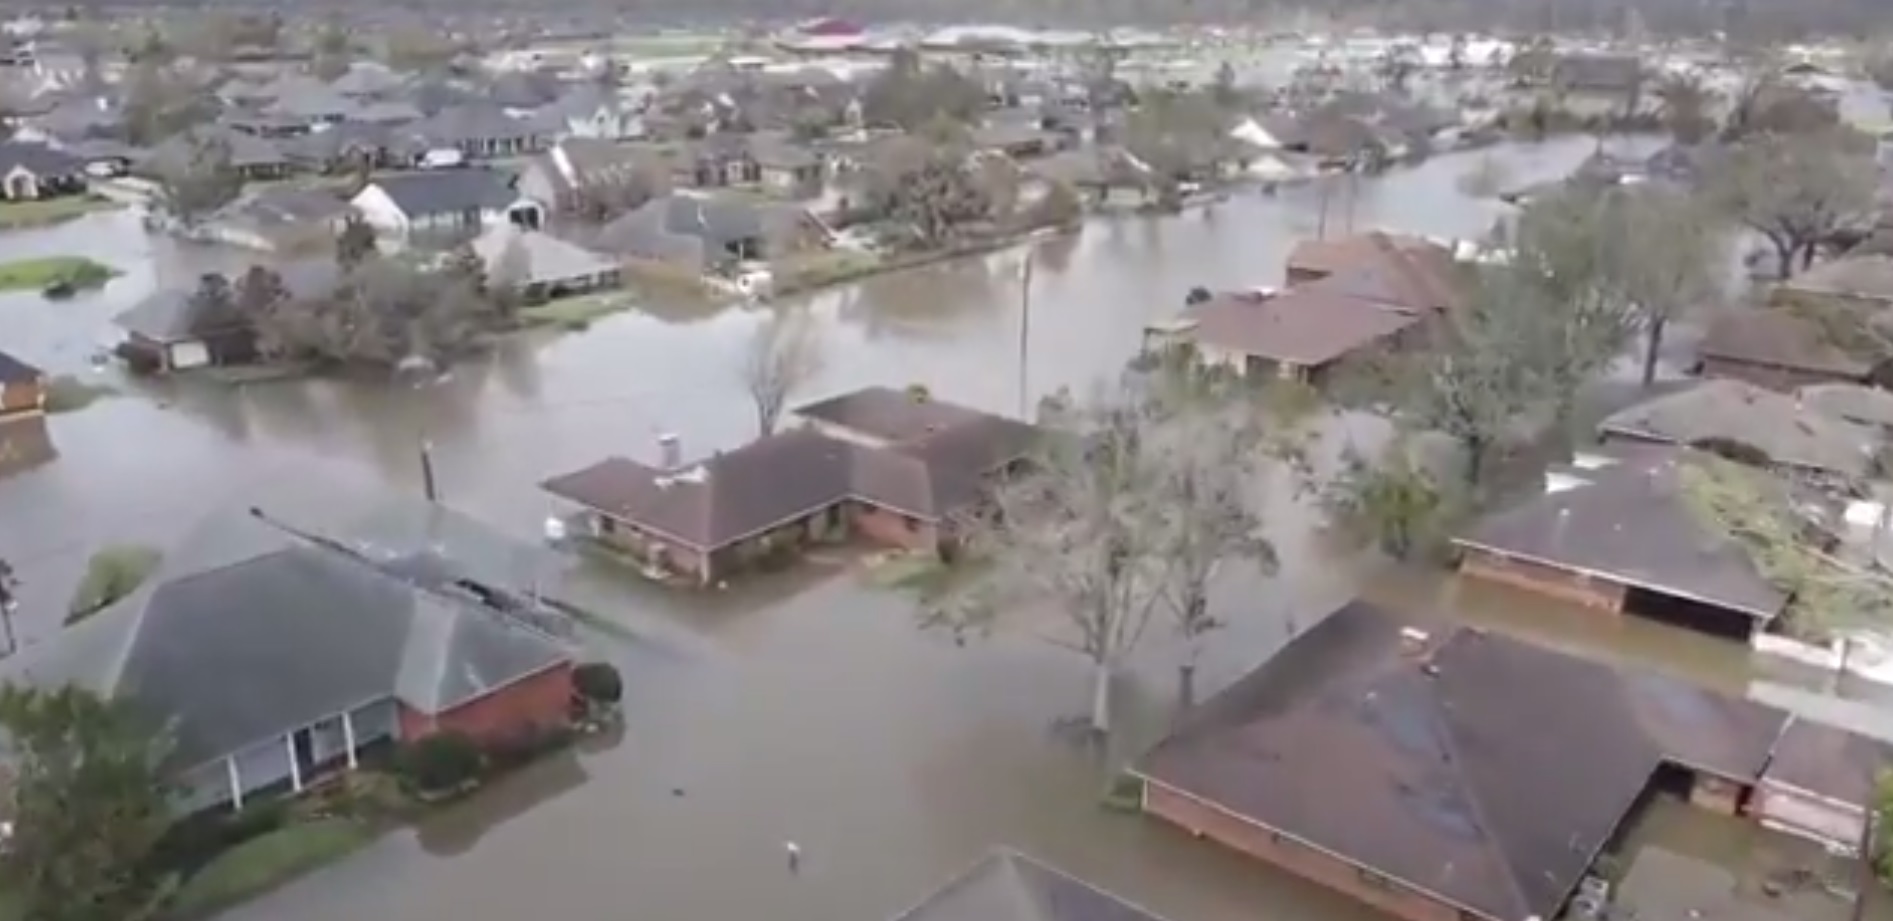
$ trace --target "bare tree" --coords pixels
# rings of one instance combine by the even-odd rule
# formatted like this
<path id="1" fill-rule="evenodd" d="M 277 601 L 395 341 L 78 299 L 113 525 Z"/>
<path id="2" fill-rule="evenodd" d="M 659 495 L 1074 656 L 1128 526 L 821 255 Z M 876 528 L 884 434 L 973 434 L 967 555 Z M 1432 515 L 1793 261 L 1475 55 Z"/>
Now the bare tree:
<path id="1" fill-rule="evenodd" d="M 1128 384 L 1101 390 L 1087 403 L 1058 407 L 1050 416 L 1060 434 L 1045 439 L 1024 473 L 1000 483 L 994 491 L 992 514 L 966 523 L 964 575 L 927 594 L 922 603 L 922 625 L 952 630 L 956 636 L 993 630 L 999 614 L 1036 603 L 1054 606 L 1071 634 L 1046 640 L 1084 655 L 1094 668 L 1089 728 L 1102 736 L 1111 732 L 1111 682 L 1142 637 L 1162 597 L 1170 536 L 1152 526 L 1152 507 L 1163 481 L 1160 462 L 1145 432 L 1151 421 L 1139 396 Z"/>
<path id="2" fill-rule="evenodd" d="M 765 437 L 774 433 L 792 395 L 820 373 L 823 363 L 819 333 L 806 311 L 776 311 L 756 329 L 749 342 L 740 367 L 741 378 L 755 410 L 760 435 Z"/>
<path id="3" fill-rule="evenodd" d="M 1786 278 L 1811 264 L 1820 244 L 1828 237 L 1870 221 L 1878 185 L 1878 170 L 1872 159 L 1860 152 L 1854 140 L 1837 131 L 1806 135 L 1765 135 L 1751 139 L 1723 161 L 1711 180 L 1716 200 L 1742 225 L 1766 238 L 1776 253 L 1779 277 Z"/>
<path id="4" fill-rule="evenodd" d="M 159 195 L 154 203 L 173 219 L 187 227 L 195 224 L 215 210 L 235 199 L 241 193 L 242 181 L 232 165 L 230 145 L 221 138 L 210 136 L 188 138 L 182 157 L 162 164 L 158 175 Z"/>
<path id="5" fill-rule="evenodd" d="M 1642 385 L 1649 388 L 1654 382 L 1659 358 L 1669 324 L 1691 310 L 1716 304 L 1721 294 L 1718 268 L 1727 243 L 1719 223 L 1703 204 L 1684 193 L 1646 186 L 1624 196 L 1621 205 L 1622 257 L 1617 268 L 1619 285 L 1640 314 L 1643 343 Z"/>

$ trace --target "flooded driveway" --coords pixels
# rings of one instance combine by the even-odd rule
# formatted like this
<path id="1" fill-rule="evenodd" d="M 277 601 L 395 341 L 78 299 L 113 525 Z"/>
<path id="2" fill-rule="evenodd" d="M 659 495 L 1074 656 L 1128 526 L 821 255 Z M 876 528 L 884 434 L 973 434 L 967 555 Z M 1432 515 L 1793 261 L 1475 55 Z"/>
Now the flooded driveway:
<path id="1" fill-rule="evenodd" d="M 1084 707 L 1085 662 L 1047 645 L 1010 638 L 962 648 L 915 630 L 910 604 L 819 564 L 702 598 L 681 598 L 606 571 L 584 570 L 572 591 L 623 626 L 595 642 L 627 675 L 628 729 L 623 738 L 544 764 L 433 820 L 229 915 L 240 921 L 456 921 L 556 913 L 572 921 L 774 918 L 790 921 L 874 921 L 898 912 L 996 843 L 1020 846 L 1183 921 L 1367 918 L 1366 910 L 1167 829 L 1100 809 L 1101 780 L 1091 756 L 1048 734 L 1049 724 Z M 623 313 L 578 334 L 519 339 L 425 392 L 331 381 L 221 388 L 127 384 L 126 394 L 49 423 L 59 459 L 0 481 L 0 549 L 25 579 L 22 634 L 48 636 L 89 550 L 108 540 L 166 543 L 212 504 L 240 493 L 320 498 L 311 465 L 418 489 L 417 443 L 432 440 L 446 501 L 503 527 L 530 535 L 550 509 L 534 482 L 612 452 L 651 457 L 659 433 L 678 432 L 689 454 L 734 446 L 754 433 L 734 367 L 759 311 L 679 308 Z M 1242 195 L 1211 212 L 1102 222 L 1035 247 L 1026 399 L 1115 371 L 1136 348 L 1143 323 L 1176 312 L 1189 288 L 1277 285 L 1288 248 L 1317 229 L 1320 194 L 1295 188 L 1274 197 Z M 825 373 L 805 398 L 866 384 L 923 383 L 945 398 L 1005 412 L 1019 406 L 1020 251 L 865 282 L 786 306 L 818 315 L 828 351 Z M 152 285 L 151 249 L 122 215 L 97 217 L 32 236 L 24 250 L 90 253 L 129 271 L 97 296 L 57 306 L 30 296 L 0 299 L 5 349 L 54 370 L 85 373 L 114 313 Z M 1268 586 L 1235 572 L 1220 602 L 1237 623 L 1216 639 L 1201 676 L 1208 686 L 1237 674 L 1352 591 L 1356 574 L 1328 560 L 1286 519 L 1280 536 L 1287 575 Z M 1330 196 L 1329 230 L 1382 228 L 1458 237 L 1483 234 L 1501 207 L 1464 198 L 1455 183 L 1484 153 L 1439 158 Z M 1154 636 L 1120 702 L 1131 743 L 1163 730 L 1173 678 L 1165 637 Z M 1497 151 L 1517 182 L 1557 177 L 1590 153 L 1592 140 Z M 1517 599 L 1446 598 L 1436 578 L 1387 587 L 1405 602 L 1430 597 L 1514 618 Z M 172 275 L 186 278 L 222 257 L 196 252 L 166 256 Z M 1665 634 L 1625 642 L 1684 655 L 1687 639 Z M 1739 649 L 1701 654 L 1703 671 L 1726 674 Z M 800 843 L 803 872 L 787 873 L 784 841 Z"/>

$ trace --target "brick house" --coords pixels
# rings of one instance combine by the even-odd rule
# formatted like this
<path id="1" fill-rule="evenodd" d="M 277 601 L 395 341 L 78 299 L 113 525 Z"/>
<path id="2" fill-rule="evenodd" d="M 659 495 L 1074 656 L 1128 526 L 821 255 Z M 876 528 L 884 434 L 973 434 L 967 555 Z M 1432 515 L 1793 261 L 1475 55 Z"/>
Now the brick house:
<path id="1" fill-rule="evenodd" d="M 573 652 L 535 601 L 541 588 L 477 561 L 508 558 L 466 551 L 506 543 L 436 505 L 420 508 L 383 501 L 381 509 L 332 534 L 314 537 L 254 511 L 213 516 L 167 554 L 163 566 L 137 593 L 0 663 L 0 680 L 52 686 L 74 683 L 123 700 L 171 726 L 176 746 L 172 764 L 182 812 L 241 807 L 260 796 L 299 793 L 333 772 L 353 769 L 375 749 L 452 729 L 492 742 L 532 729 L 563 725 L 570 717 Z"/>
<path id="2" fill-rule="evenodd" d="M 1697 373 L 1704 377 L 1734 379 L 1781 392 L 1807 385 L 1827 383 L 1860 383 L 1870 378 L 1872 363 L 1850 354 L 1831 342 L 1818 323 L 1791 310 L 1775 307 L 1758 309 L 1728 309 L 1712 314 L 1697 349 Z"/>
<path id="3" fill-rule="evenodd" d="M 46 376 L 41 370 L 0 350 L 0 421 L 26 417 L 36 417 L 44 414 L 46 397 Z"/>
<path id="4" fill-rule="evenodd" d="M 1786 607 L 1787 595 L 1762 575 L 1742 544 L 1703 525 L 1683 494 L 1683 480 L 1693 452 L 1658 448 L 1625 459 L 1595 458 L 1583 468 L 1549 473 L 1543 494 L 1492 513 L 1452 540 L 1460 552 L 1459 573 L 1467 578 L 1499 583 L 1612 614 L 1644 616 L 1708 633 L 1745 641 L 1756 631 L 1766 629 Z"/>
<path id="5" fill-rule="evenodd" d="M 1371 605 L 1354 601 L 1331 615 L 1190 715 L 1132 769 L 1143 782 L 1142 808 L 1149 815 L 1339 891 L 1406 921 L 1512 921 L 1556 917 L 1652 789 L 1678 793 L 1705 809 L 1733 815 L 1745 810 L 1787 719 L 1780 710 L 1696 688 L 1654 673 L 1626 671 L 1477 629 L 1461 628 L 1436 638 Z M 1541 727 L 1558 727 L 1558 744 L 1547 744 Z"/>
<path id="6" fill-rule="evenodd" d="M 858 533 L 885 545 L 934 551 L 952 542 L 952 519 L 979 505 L 986 482 L 1024 461 L 1038 433 L 1032 425 L 885 388 L 870 388 L 800 408 L 796 414 L 805 424 L 687 464 L 674 438 L 663 440 L 664 456 L 656 467 L 618 456 L 542 482 L 542 489 L 580 508 L 573 529 L 661 574 L 707 586 L 746 566 L 793 553 L 809 542 L 839 541 Z"/>

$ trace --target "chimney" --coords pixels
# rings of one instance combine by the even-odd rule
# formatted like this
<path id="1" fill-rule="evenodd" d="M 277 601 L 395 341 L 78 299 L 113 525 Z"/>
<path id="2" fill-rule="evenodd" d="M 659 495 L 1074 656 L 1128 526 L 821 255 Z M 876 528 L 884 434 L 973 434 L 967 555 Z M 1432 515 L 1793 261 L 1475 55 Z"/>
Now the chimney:
<path id="1" fill-rule="evenodd" d="M 1411 627 L 1403 627 L 1400 633 L 1402 654 L 1407 657 L 1416 658 L 1424 655 L 1429 650 L 1430 636 L 1426 631 Z"/>
<path id="2" fill-rule="evenodd" d="M 672 433 L 664 433 L 659 435 L 658 440 L 660 455 L 660 467 L 667 472 L 679 470 L 682 466 L 681 442 L 679 435 Z"/>

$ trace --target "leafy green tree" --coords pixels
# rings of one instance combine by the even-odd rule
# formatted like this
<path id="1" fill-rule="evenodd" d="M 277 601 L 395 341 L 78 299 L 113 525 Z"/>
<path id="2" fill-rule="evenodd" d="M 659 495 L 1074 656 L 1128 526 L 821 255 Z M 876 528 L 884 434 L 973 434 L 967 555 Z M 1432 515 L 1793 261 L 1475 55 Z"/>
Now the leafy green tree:
<path id="1" fill-rule="evenodd" d="M 11 785 L 7 792 L 14 832 L 0 852 L 0 884 L 13 894 L 26 917 L 39 921 L 123 921 L 144 909 L 152 888 L 139 867 L 173 820 L 171 788 L 162 769 L 170 750 L 169 738 L 122 702 L 108 701 L 77 687 L 49 690 L 8 687 L 0 690 L 0 726 L 9 740 Z"/>
<path id="2" fill-rule="evenodd" d="M 1709 181 L 1714 200 L 1738 223 L 1765 238 L 1776 252 L 1778 277 L 1786 278 L 1811 264 L 1821 243 L 1837 233 L 1871 222 L 1879 183 L 1879 169 L 1853 138 L 1838 130 L 1805 134 L 1765 134 L 1747 139 L 1732 155 L 1724 159 Z"/>
<path id="3" fill-rule="evenodd" d="M 116 545 L 103 548 L 93 555 L 68 607 L 66 624 L 73 624 L 101 611 L 135 592 L 157 568 L 162 559 L 162 553 L 154 548 L 138 545 Z"/>
<path id="4" fill-rule="evenodd" d="M 1394 559 L 1404 560 L 1439 550 L 1450 535 L 1450 528 L 1457 523 L 1464 505 L 1416 461 L 1411 441 L 1399 438 L 1373 459 L 1354 449 L 1344 453 L 1338 473 L 1321 487 L 1318 499 L 1331 525 L 1344 537 L 1371 544 Z"/>
<path id="5" fill-rule="evenodd" d="M 903 49 L 895 52 L 888 65 L 864 87 L 861 99 L 864 120 L 871 125 L 890 125 L 913 131 L 942 116 L 964 123 L 972 121 L 986 105 L 986 93 L 979 85 L 948 65 L 926 66 L 913 49 Z"/>

